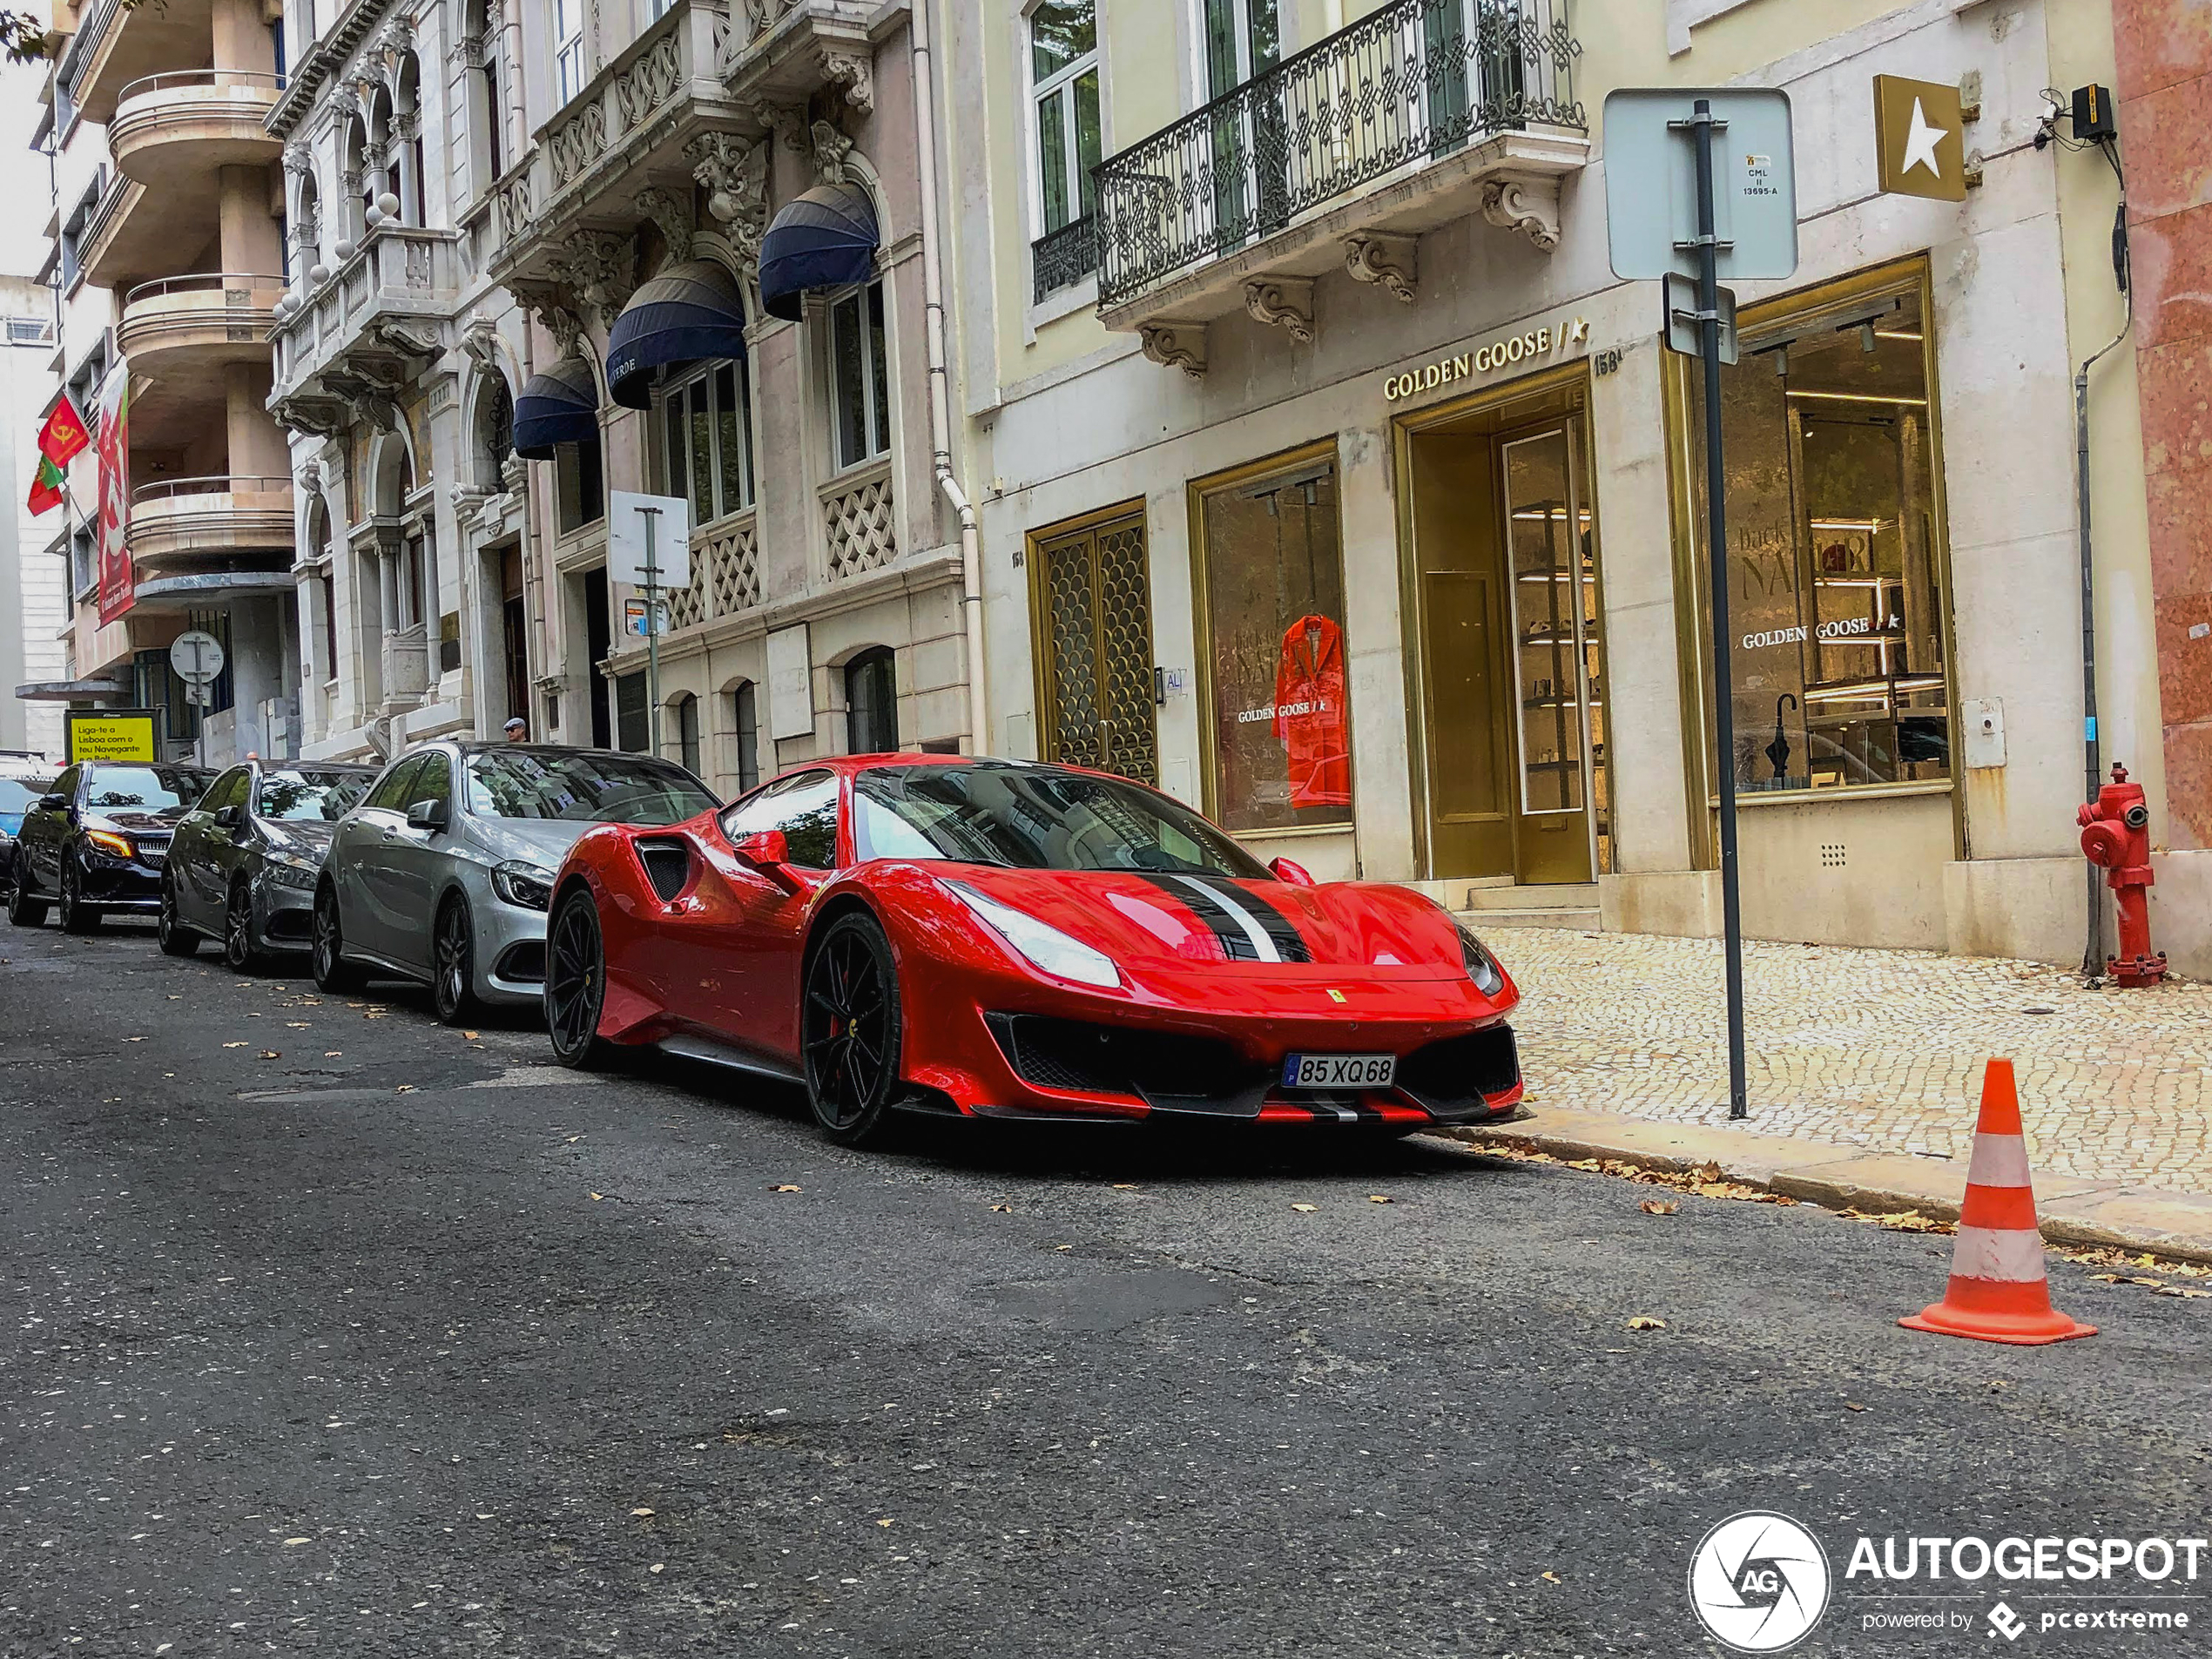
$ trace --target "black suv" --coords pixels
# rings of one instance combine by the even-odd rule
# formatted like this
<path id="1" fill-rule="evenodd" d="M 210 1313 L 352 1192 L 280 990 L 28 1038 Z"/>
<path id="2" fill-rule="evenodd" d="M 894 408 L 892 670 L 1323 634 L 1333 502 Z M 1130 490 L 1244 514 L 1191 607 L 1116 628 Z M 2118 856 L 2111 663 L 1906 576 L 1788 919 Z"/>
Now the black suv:
<path id="1" fill-rule="evenodd" d="M 20 927 L 37 926 L 51 905 L 58 904 L 64 930 L 78 934 L 95 929 L 107 912 L 152 914 L 158 910 L 162 873 L 176 824 L 205 792 L 210 775 L 196 767 L 164 764 L 84 762 L 70 767 L 24 816 L 17 848 L 15 886 L 9 907 L 10 920 Z"/>

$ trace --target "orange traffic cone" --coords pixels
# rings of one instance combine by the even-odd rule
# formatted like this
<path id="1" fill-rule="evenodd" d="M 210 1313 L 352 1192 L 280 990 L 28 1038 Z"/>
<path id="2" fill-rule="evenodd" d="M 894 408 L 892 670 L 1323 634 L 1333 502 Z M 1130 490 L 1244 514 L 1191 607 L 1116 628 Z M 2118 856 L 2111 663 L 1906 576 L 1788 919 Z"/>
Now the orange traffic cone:
<path id="1" fill-rule="evenodd" d="M 2095 1327 L 2078 1323 L 2052 1308 L 2011 1061 L 1998 1059 L 1988 1063 L 1949 1284 L 1943 1301 L 1898 1322 L 1907 1328 L 2018 1345 L 2037 1345 L 2096 1334 Z"/>

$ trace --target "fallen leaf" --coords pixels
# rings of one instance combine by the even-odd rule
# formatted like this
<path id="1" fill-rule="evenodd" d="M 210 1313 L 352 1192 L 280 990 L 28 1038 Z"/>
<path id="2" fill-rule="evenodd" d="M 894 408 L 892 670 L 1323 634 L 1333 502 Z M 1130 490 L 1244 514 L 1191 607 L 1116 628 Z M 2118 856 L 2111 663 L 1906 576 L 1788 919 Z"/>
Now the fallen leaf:
<path id="1" fill-rule="evenodd" d="M 1318 1208 L 1315 1204 L 1309 1203 L 1293 1203 L 1290 1207 L 1295 1211 L 1305 1213 L 1314 1212 Z"/>
<path id="2" fill-rule="evenodd" d="M 280 1052 L 273 1050 L 261 1050 L 259 1057 L 263 1060 L 274 1060 L 281 1057 Z"/>
<path id="3" fill-rule="evenodd" d="M 882 1527 L 891 1527 L 894 1523 L 892 1518 L 882 1518 L 878 1521 L 877 1524 Z"/>
<path id="4" fill-rule="evenodd" d="M 2115 1284 L 2121 1281 L 2121 1276 L 2115 1273 L 2100 1273 L 2090 1276 L 2094 1281 Z"/>
<path id="5" fill-rule="evenodd" d="M 465 1039 L 474 1041 L 478 1039 L 480 1034 L 475 1030 L 464 1030 L 462 1034 Z"/>
<path id="6" fill-rule="evenodd" d="M 416 1092 L 416 1085 L 407 1084 L 396 1086 L 395 1092 L 400 1093 Z"/>
<path id="7" fill-rule="evenodd" d="M 141 1042 L 146 1040 L 144 1035 L 125 1037 L 124 1041 L 130 1042 Z"/>
<path id="8" fill-rule="evenodd" d="M 633 1517 L 649 1517 L 655 1514 L 655 1510 L 646 1507 L 638 1507 L 633 1508 L 631 1513 Z"/>
<path id="9" fill-rule="evenodd" d="M 2188 1299 L 2198 1299 L 2212 1298 L 2212 1291 L 2195 1288 L 2172 1285 L 2160 1285 L 2154 1290 L 2155 1294 Z"/>
<path id="10" fill-rule="evenodd" d="M 1384 1204 L 1394 1203 L 1394 1198 L 1387 1195 L 1370 1194 L 1367 1201 L 1374 1204 Z"/>
<path id="11" fill-rule="evenodd" d="M 660 1575 L 664 1569 L 664 1563 L 657 1562 L 651 1565 L 648 1570 L 651 1574 Z"/>
<path id="12" fill-rule="evenodd" d="M 1660 1330 L 1665 1330 L 1669 1327 L 1664 1320 L 1647 1316 L 1635 1316 L 1626 1322 L 1629 1329 L 1641 1332 Z"/>
<path id="13" fill-rule="evenodd" d="M 1112 1190 L 1136 1190 L 1136 1184 L 1130 1183 L 1114 1184 Z"/>
<path id="14" fill-rule="evenodd" d="M 289 1548 L 305 1545 L 313 1541 L 310 1538 L 304 1536 L 295 1536 L 283 1540 L 283 1547 Z"/>
<path id="15" fill-rule="evenodd" d="M 771 1188 L 772 1191 L 781 1193 L 798 1193 L 803 1190 L 797 1184 L 779 1184 Z"/>
<path id="16" fill-rule="evenodd" d="M 1718 1183 L 1724 1179 L 1724 1172 L 1717 1163 L 1709 1161 L 1692 1172 L 1700 1183 Z"/>
<path id="17" fill-rule="evenodd" d="M 1555 1583 L 1562 1582 L 1554 1573 L 1548 1570 L 1540 1575 L 1542 1579 Z"/>
<path id="18" fill-rule="evenodd" d="M 1870 1408 L 1862 1403 L 1846 1400 L 1844 1404 L 1847 1409 L 1855 1413 L 1865 1413 Z"/>
<path id="19" fill-rule="evenodd" d="M 564 1143 L 574 1143 L 583 1138 L 582 1133 L 566 1137 Z"/>
<path id="20" fill-rule="evenodd" d="M 1643 1213 L 1654 1216 L 1668 1216 L 1678 1213 L 1680 1207 L 1677 1200 L 1647 1199 L 1642 1201 L 1639 1207 Z"/>
<path id="21" fill-rule="evenodd" d="M 1011 1205 L 1007 1204 L 995 1204 L 991 1206 L 992 1211 L 995 1213 L 1011 1213 Z"/>
<path id="22" fill-rule="evenodd" d="M 222 1045 L 226 1049 L 243 1048 L 248 1046 L 246 1042 L 242 1041 L 226 1042 Z"/>
<path id="23" fill-rule="evenodd" d="M 343 1051 L 324 1051 L 323 1057 L 328 1058 L 343 1057 Z"/>
<path id="24" fill-rule="evenodd" d="M 2139 1276 L 2131 1276 L 2128 1282 L 2155 1290 L 2164 1288 L 2164 1281 L 2156 1278 Z"/>
<path id="25" fill-rule="evenodd" d="M 594 1201 L 604 1201 L 604 1195 L 597 1191 L 590 1191 L 588 1196 Z"/>
<path id="26" fill-rule="evenodd" d="M 287 1022 L 287 1028 L 300 1029 L 307 1029 L 311 1028 L 310 1022 Z"/>

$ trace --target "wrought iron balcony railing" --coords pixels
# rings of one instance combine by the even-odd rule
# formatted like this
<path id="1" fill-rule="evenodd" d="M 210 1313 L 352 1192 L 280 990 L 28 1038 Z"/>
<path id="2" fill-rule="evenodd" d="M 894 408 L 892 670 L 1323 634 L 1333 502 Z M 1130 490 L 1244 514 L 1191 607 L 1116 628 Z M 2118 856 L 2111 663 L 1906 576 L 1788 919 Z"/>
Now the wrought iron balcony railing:
<path id="1" fill-rule="evenodd" d="M 1097 220 L 1094 215 L 1085 215 L 1033 242 L 1033 303 L 1040 302 L 1049 295 L 1079 282 L 1099 268 Z"/>
<path id="2" fill-rule="evenodd" d="M 1102 307 L 1110 307 L 1171 274 L 1270 235 L 1301 215 L 1408 166 L 1439 159 L 1494 133 L 1538 125 L 1584 133 L 1588 117 L 1574 94 L 1573 69 L 1581 50 L 1568 23 L 1567 0 L 1396 0 L 1237 87 L 1195 112 L 1101 163 L 1096 170 Z"/>

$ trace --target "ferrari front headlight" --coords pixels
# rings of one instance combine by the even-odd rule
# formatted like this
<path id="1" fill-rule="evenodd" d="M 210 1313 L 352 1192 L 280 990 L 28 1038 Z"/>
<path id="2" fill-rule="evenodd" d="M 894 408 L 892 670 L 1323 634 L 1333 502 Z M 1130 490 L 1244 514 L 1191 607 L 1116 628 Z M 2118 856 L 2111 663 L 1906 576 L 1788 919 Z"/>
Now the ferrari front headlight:
<path id="1" fill-rule="evenodd" d="M 1059 978 L 1104 988 L 1113 988 L 1122 984 L 1119 970 L 1109 957 L 1060 930 L 961 883 L 949 881 L 944 884 L 981 921 L 1024 959 L 1041 970 Z"/>
<path id="2" fill-rule="evenodd" d="M 1501 970 L 1477 935 L 1463 923 L 1455 922 L 1468 976 L 1479 990 L 1487 996 L 1494 996 L 1503 989 L 1505 981 Z"/>

